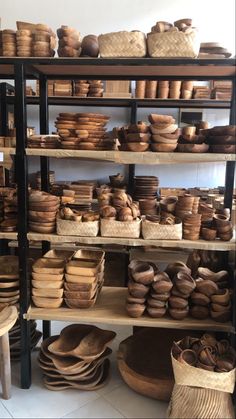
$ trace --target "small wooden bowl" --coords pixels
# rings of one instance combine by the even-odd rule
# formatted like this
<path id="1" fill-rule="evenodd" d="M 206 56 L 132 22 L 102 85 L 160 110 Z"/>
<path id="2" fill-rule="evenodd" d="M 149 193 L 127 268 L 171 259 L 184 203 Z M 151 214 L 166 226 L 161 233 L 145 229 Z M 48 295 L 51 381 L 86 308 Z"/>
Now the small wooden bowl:
<path id="1" fill-rule="evenodd" d="M 223 323 L 229 321 L 231 317 L 231 313 L 230 310 L 227 310 L 219 312 L 220 311 L 215 311 L 211 310 L 210 312 L 211 318 L 217 322 L 221 322 Z"/>
<path id="2" fill-rule="evenodd" d="M 209 228 L 202 228 L 201 231 L 201 235 L 204 240 L 211 241 L 215 240 L 217 235 L 217 230 Z"/>
<path id="3" fill-rule="evenodd" d="M 170 315 L 173 319 L 180 320 L 185 319 L 183 318 L 187 317 L 189 311 L 188 307 L 184 309 L 170 308 L 169 306 L 168 310 Z"/>
<path id="4" fill-rule="evenodd" d="M 128 288 L 130 295 L 136 298 L 144 298 L 147 294 L 149 290 L 149 287 L 143 284 L 134 282 L 135 281 L 129 281 L 128 284 Z"/>
<path id="5" fill-rule="evenodd" d="M 147 309 L 148 314 L 152 317 L 155 318 L 159 318 L 163 317 L 166 313 L 166 307 L 156 308 L 148 306 Z"/>
<path id="6" fill-rule="evenodd" d="M 152 143 L 151 146 L 152 151 L 155 152 L 172 152 L 176 149 L 177 145 L 177 143 L 172 144 L 168 143 L 169 144 L 159 143 Z"/>
<path id="7" fill-rule="evenodd" d="M 168 301 L 168 305 L 169 304 L 171 308 L 184 309 L 188 306 L 188 300 L 180 297 L 175 296 L 171 296 Z"/>
<path id="8" fill-rule="evenodd" d="M 63 301 L 63 298 L 51 298 L 31 296 L 35 306 L 41 308 L 58 308 L 62 305 Z"/>
<path id="9" fill-rule="evenodd" d="M 126 145 L 126 150 L 128 151 L 139 152 L 143 152 L 147 151 L 149 147 L 149 143 L 143 142 L 127 142 Z"/>
<path id="10" fill-rule="evenodd" d="M 206 279 L 204 280 L 196 280 L 196 290 L 201 293 L 209 297 L 212 295 L 217 293 L 218 291 L 218 287 L 216 283 L 210 280 Z"/>
<path id="11" fill-rule="evenodd" d="M 220 289 L 222 290 L 218 290 L 217 294 L 211 295 L 211 302 L 214 303 L 225 305 L 227 305 L 228 304 L 230 300 L 230 296 L 229 289 Z"/>
<path id="12" fill-rule="evenodd" d="M 159 308 L 165 307 L 167 302 L 163 301 L 149 297 L 147 300 L 148 307 Z"/>
<path id="13" fill-rule="evenodd" d="M 199 305 L 194 305 L 190 310 L 190 315 L 195 318 L 198 319 L 205 319 L 209 317 L 209 308 L 205 306 Z"/>
<path id="14" fill-rule="evenodd" d="M 200 293 L 201 292 L 196 292 L 194 291 L 191 295 L 191 302 L 196 305 L 207 306 L 210 302 L 210 298 L 204 294 Z"/>
<path id="15" fill-rule="evenodd" d="M 195 366 L 197 362 L 197 357 L 196 352 L 190 349 L 184 349 L 180 354 L 178 358 L 178 361 L 182 363 L 186 363 L 192 366 Z"/>
<path id="16" fill-rule="evenodd" d="M 144 312 L 146 307 L 145 304 L 126 303 L 126 310 L 128 314 L 132 317 L 136 318 L 142 316 L 142 315 Z"/>

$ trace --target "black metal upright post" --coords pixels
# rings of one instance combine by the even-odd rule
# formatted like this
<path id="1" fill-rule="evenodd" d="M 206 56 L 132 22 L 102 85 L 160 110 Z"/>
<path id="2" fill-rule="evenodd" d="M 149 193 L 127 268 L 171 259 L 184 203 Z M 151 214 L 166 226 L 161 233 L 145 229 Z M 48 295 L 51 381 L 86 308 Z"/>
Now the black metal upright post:
<path id="1" fill-rule="evenodd" d="M 31 362 L 30 327 L 30 322 L 24 319 L 24 315 L 27 311 L 29 306 L 30 300 L 28 281 L 28 251 L 27 228 L 28 189 L 28 175 L 27 158 L 25 153 L 27 118 L 26 113 L 25 90 L 25 83 L 24 64 L 18 63 L 14 65 L 15 83 L 15 115 L 16 137 L 16 176 L 17 186 L 18 208 L 18 248 L 19 264 L 20 286 L 20 314 L 21 336 L 21 387 L 25 389 L 29 388 L 31 384 Z"/>
<path id="2" fill-rule="evenodd" d="M 225 185 L 224 206 L 224 207 L 232 209 L 232 201 L 234 185 L 235 167 L 235 161 L 230 161 L 226 163 Z M 230 119 L 230 124 L 235 125 L 236 123 L 236 90 L 235 92 L 236 86 L 236 81 L 234 78 L 232 81 L 232 96 L 231 100 Z"/>
<path id="3" fill-rule="evenodd" d="M 135 165 L 133 164 L 129 164 L 128 167 L 128 191 L 132 196 L 134 184 L 135 169 Z M 137 102 L 135 101 L 134 100 L 131 104 L 131 109 L 130 122 L 131 124 L 135 124 L 137 121 Z"/>
<path id="4" fill-rule="evenodd" d="M 3 82 L 5 83 L 0 83 L 0 116 L 1 114 L 0 121 L 0 135 L 6 137 L 8 134 L 8 118 L 7 99 L 7 83 Z M 5 168 L 5 185 L 9 187 L 9 170 Z"/>
<path id="5" fill-rule="evenodd" d="M 48 134 L 49 130 L 48 106 L 48 98 L 47 79 L 45 75 L 40 75 L 39 84 L 39 101 L 40 123 L 40 134 Z M 49 158 L 47 157 L 41 156 L 40 159 L 41 184 L 41 189 L 46 192 L 49 192 L 50 185 L 49 184 Z M 50 336 L 51 332 L 51 321 L 43 321 L 43 338 L 45 339 Z M 42 254 L 45 254 L 50 248 L 50 243 L 47 241 L 42 241 Z"/>

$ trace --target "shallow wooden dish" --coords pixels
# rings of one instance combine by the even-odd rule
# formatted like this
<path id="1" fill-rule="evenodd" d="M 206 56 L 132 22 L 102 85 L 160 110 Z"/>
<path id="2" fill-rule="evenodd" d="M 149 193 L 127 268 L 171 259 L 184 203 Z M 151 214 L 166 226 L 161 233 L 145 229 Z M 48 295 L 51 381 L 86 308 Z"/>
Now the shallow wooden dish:
<path id="1" fill-rule="evenodd" d="M 172 152 L 176 149 L 177 145 L 177 143 L 172 144 L 170 143 L 167 144 L 163 143 L 152 143 L 151 146 L 152 151 L 155 152 Z"/>
<path id="2" fill-rule="evenodd" d="M 66 265 L 66 270 L 67 274 L 89 277 L 94 277 L 98 271 L 99 265 L 97 262 L 93 262 L 84 260 L 74 259 L 76 260 L 69 261 Z"/>
<path id="3" fill-rule="evenodd" d="M 32 280 L 32 285 L 34 288 L 41 289 L 53 289 L 58 290 L 62 288 L 63 286 L 64 281 L 60 280 L 62 281 L 48 280 L 49 281 L 45 280 L 42 281 L 38 280 Z M 34 295 L 36 295 L 35 293 Z"/>
<path id="4" fill-rule="evenodd" d="M 64 276 L 64 274 L 56 274 L 40 273 L 32 272 L 32 277 L 34 280 L 43 281 L 53 281 L 57 282 L 58 281 L 62 281 Z"/>
<path id="5" fill-rule="evenodd" d="M 64 290 L 64 294 L 65 298 L 70 299 L 68 300 L 72 299 L 89 300 L 94 298 L 96 293 L 97 293 L 97 286 L 95 286 L 89 291 L 72 291 Z"/>
<path id="6" fill-rule="evenodd" d="M 58 308 L 62 305 L 63 301 L 63 298 L 48 298 L 32 296 L 32 300 L 33 300 L 35 306 L 41 308 Z"/>
<path id="7" fill-rule="evenodd" d="M 110 331 L 101 329 L 97 327 L 88 325 L 74 324 L 66 327 L 62 330 L 59 338 L 54 342 L 48 346 L 48 350 L 54 354 L 60 356 L 73 356 L 77 358 L 80 358 L 86 361 L 92 361 L 100 356 L 105 350 L 107 346 L 115 337 L 117 333 Z"/>
<path id="8" fill-rule="evenodd" d="M 32 288 L 32 295 L 38 297 L 55 298 L 62 298 L 63 296 L 63 289 L 49 288 Z"/>
<path id="9" fill-rule="evenodd" d="M 177 151 L 181 152 L 194 153 L 204 153 L 208 151 L 209 147 L 209 145 L 204 143 L 200 144 L 194 144 L 190 143 L 192 144 L 178 144 L 177 149 Z"/>
<path id="10" fill-rule="evenodd" d="M 19 295 L 17 296 L 8 296 L 0 297 L 0 303 L 9 303 L 11 305 L 15 303 L 19 300 Z"/>
<path id="11" fill-rule="evenodd" d="M 70 282 L 65 281 L 64 284 L 64 289 L 70 291 L 88 292 L 91 292 L 97 285 L 97 281 L 95 281 L 92 283 L 80 282 L 82 283 Z M 67 278 L 67 275 L 66 276 Z"/>
<path id="12" fill-rule="evenodd" d="M 134 390 L 143 395 L 160 400 L 169 401 L 174 384 L 174 380 L 170 356 L 170 352 L 173 341 L 177 339 L 178 335 L 185 332 L 172 330 L 167 334 L 165 329 L 144 329 L 138 331 L 133 335 L 121 342 L 119 348 L 117 355 L 118 361 L 118 367 L 124 381 Z"/>
<path id="13" fill-rule="evenodd" d="M 49 234 L 54 232 L 56 228 L 56 224 L 54 222 L 53 226 L 47 227 L 45 227 L 42 223 L 41 225 L 37 225 L 33 223 L 29 222 L 29 230 L 34 232 L 41 233 Z"/>
<path id="14" fill-rule="evenodd" d="M 8 288 L 6 289 L 12 288 L 19 287 L 19 280 L 17 281 L 12 281 L 1 279 L 0 280 L 0 289 L 3 289 Z"/>
<path id="15" fill-rule="evenodd" d="M 68 250 L 63 250 L 51 249 L 42 256 L 45 258 L 55 258 L 64 259 L 68 260 L 72 258 L 73 255 L 74 257 L 74 251 Z"/>
<path id="16" fill-rule="evenodd" d="M 93 307 L 96 301 L 97 295 L 98 294 L 96 291 L 95 297 L 94 295 L 93 299 L 79 299 L 73 298 L 75 299 L 69 298 L 64 298 L 64 300 L 67 306 L 70 308 L 87 309 Z"/>
<path id="17" fill-rule="evenodd" d="M 129 142 L 125 143 L 125 149 L 128 151 L 139 152 L 143 152 L 147 151 L 149 147 L 149 143 L 143 142 Z"/>
<path id="18" fill-rule="evenodd" d="M 58 274 L 62 274 L 64 271 L 65 262 L 64 259 L 54 258 L 55 259 L 49 258 L 40 258 L 33 264 L 32 268 L 33 272 L 40 273 Z"/>
<path id="19" fill-rule="evenodd" d="M 82 284 L 88 285 L 89 284 L 91 285 L 97 282 L 97 276 L 84 276 L 68 274 L 65 274 L 66 281 L 69 283 L 72 283 L 81 284 L 82 287 Z"/>
<path id="20" fill-rule="evenodd" d="M 73 256 L 73 259 L 87 260 L 92 261 L 99 261 L 104 260 L 105 254 L 105 252 L 103 251 L 97 251 L 82 249 L 80 249 L 76 251 Z"/>

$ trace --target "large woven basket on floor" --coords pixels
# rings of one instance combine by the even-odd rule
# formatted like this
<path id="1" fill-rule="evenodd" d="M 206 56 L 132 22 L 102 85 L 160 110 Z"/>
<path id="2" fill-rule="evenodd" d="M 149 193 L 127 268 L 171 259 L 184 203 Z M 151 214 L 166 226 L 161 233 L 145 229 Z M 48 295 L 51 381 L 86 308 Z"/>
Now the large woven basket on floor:
<path id="1" fill-rule="evenodd" d="M 175 359 L 171 353 L 172 364 L 175 380 L 175 384 L 168 409 L 168 418 L 178 418 L 187 419 L 191 418 L 212 419 L 234 419 L 234 411 L 230 393 L 233 393 L 235 384 L 236 373 L 236 369 L 228 372 L 214 372 L 194 367 L 186 363 L 182 363 Z"/>
<path id="2" fill-rule="evenodd" d="M 103 219 L 101 219 L 101 236 L 108 237 L 132 238 L 139 238 L 140 236 L 141 224 L 141 220 L 135 220 L 126 222 L 113 220 Z"/>
<path id="3" fill-rule="evenodd" d="M 108 58 L 109 57 L 115 57 L 119 58 L 130 57 L 146 57 L 146 39 L 145 34 L 139 31 L 127 32 L 129 31 L 121 31 L 119 32 L 115 32 L 104 34 L 99 35 L 98 39 L 100 56 Z"/>
<path id="4" fill-rule="evenodd" d="M 59 235 L 78 236 L 95 237 L 98 235 L 99 229 L 99 221 L 77 222 L 78 221 L 64 220 L 57 218 L 57 234 Z"/>
<path id="5" fill-rule="evenodd" d="M 153 222 L 144 219 L 143 221 L 142 219 L 142 235 L 144 239 L 149 240 L 147 239 L 154 240 L 162 239 L 169 240 L 181 240 L 182 238 L 182 224 L 181 220 L 177 220 L 179 221 L 174 225 L 166 225 L 160 224 Z"/>
<path id="6" fill-rule="evenodd" d="M 148 54 L 152 57 L 186 57 L 195 58 L 198 56 L 200 47 L 200 41 L 198 33 L 196 30 L 192 30 L 190 33 L 180 31 L 176 32 L 150 33 L 147 36 Z"/>

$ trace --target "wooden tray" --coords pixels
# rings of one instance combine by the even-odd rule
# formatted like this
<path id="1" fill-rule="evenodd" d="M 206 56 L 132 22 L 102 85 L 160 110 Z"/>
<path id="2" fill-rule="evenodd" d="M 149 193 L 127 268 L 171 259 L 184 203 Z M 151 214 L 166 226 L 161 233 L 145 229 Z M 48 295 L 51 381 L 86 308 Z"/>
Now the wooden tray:
<path id="1" fill-rule="evenodd" d="M 64 259 L 54 258 L 40 258 L 34 264 L 33 263 L 32 270 L 37 273 L 56 274 L 62 274 L 64 271 L 65 262 Z"/>

